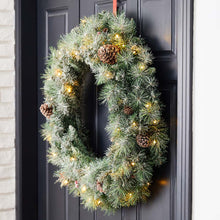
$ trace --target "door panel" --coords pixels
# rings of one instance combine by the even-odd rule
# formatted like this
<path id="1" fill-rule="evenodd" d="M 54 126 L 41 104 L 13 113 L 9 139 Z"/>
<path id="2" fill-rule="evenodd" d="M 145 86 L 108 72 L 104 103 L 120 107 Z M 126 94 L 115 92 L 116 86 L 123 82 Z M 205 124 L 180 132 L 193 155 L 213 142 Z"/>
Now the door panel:
<path id="1" fill-rule="evenodd" d="M 155 170 L 154 182 L 152 186 L 152 195 L 147 204 L 139 204 L 135 207 L 125 208 L 118 210 L 114 216 L 105 216 L 102 211 L 90 212 L 84 209 L 80 202 L 79 198 L 74 198 L 68 194 L 67 189 L 60 189 L 59 184 L 54 184 L 53 172 L 57 168 L 46 163 L 46 153 L 48 146 L 39 136 L 38 140 L 39 144 L 38 150 L 39 188 L 39 199 L 38 203 L 39 211 L 39 220 L 121 220 L 174 220 L 176 199 L 175 183 L 176 175 L 176 113 L 177 99 L 176 95 L 177 81 L 176 43 L 177 37 L 176 33 L 175 20 L 177 10 L 175 10 L 175 0 L 127 0 L 118 2 L 119 9 L 126 12 L 127 17 L 132 18 L 136 21 L 139 34 L 143 37 L 151 48 L 155 57 L 154 65 L 157 67 L 157 76 L 160 84 L 161 98 L 166 107 L 164 112 L 170 133 L 170 143 L 168 153 L 168 161 L 162 168 Z M 50 46 L 55 46 L 60 36 L 68 32 L 79 23 L 79 19 L 85 16 L 89 16 L 104 10 L 112 11 L 112 1 L 108 0 L 96 1 L 98 0 L 38 0 L 38 84 L 41 89 L 42 83 L 40 79 L 40 75 L 44 70 L 44 65 L 48 52 Z M 94 76 L 88 74 L 86 81 L 84 90 L 84 103 L 85 107 L 82 113 L 84 121 L 90 132 L 90 143 L 97 155 L 102 156 L 108 147 L 110 142 L 104 129 L 107 121 L 108 111 L 106 107 L 99 104 L 97 99 L 100 89 L 94 85 Z M 42 103 L 42 96 L 39 88 L 38 102 Z M 43 118 L 39 113 L 39 129 L 42 122 L 43 124 Z"/>

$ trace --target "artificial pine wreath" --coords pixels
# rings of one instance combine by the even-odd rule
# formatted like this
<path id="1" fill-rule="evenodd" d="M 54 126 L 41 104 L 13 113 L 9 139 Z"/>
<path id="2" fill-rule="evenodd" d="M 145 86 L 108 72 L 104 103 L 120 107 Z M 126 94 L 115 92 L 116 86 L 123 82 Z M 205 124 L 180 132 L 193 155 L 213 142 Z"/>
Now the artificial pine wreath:
<path id="1" fill-rule="evenodd" d="M 60 168 L 55 174 L 62 186 L 68 186 L 70 192 L 81 197 L 82 202 L 87 208 L 94 209 L 98 207 L 107 212 L 111 212 L 121 207 L 134 205 L 141 201 L 145 201 L 150 195 L 149 186 L 151 182 L 154 167 L 161 165 L 165 160 L 164 154 L 166 150 L 168 140 L 167 129 L 161 116 L 161 108 L 155 75 L 155 69 L 152 65 L 152 56 L 148 47 L 143 45 L 143 41 L 136 35 L 134 20 L 125 18 L 125 14 L 114 15 L 105 11 L 95 16 L 83 19 L 78 27 L 74 28 L 71 32 L 63 37 L 58 44 L 57 49 L 52 48 L 48 61 L 46 71 L 44 75 L 44 86 L 43 90 L 45 98 L 43 113 L 47 112 L 47 120 L 43 127 L 42 133 L 44 137 L 50 144 L 48 156 L 50 162 Z M 85 75 L 90 70 L 95 76 L 97 85 L 103 85 L 100 98 L 109 108 L 108 124 L 106 128 L 112 142 L 103 158 L 97 158 L 89 151 L 87 132 L 81 119 L 82 101 L 82 91 Z M 48 111 L 47 106 L 51 108 L 48 116 Z"/>

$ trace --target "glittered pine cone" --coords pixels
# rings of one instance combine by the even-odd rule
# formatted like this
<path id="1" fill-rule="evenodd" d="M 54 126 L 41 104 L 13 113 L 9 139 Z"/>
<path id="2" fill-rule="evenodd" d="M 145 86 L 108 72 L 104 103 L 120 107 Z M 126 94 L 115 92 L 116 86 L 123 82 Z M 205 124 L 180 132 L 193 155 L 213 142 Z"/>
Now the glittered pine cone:
<path id="1" fill-rule="evenodd" d="M 53 109 L 51 105 L 51 107 L 47 106 L 49 105 L 45 103 L 41 105 L 40 108 L 41 113 L 47 118 L 48 118 L 48 120 L 53 113 Z"/>
<path id="2" fill-rule="evenodd" d="M 101 46 L 98 51 L 98 55 L 100 59 L 103 63 L 111 64 L 112 65 L 116 63 L 117 61 L 117 53 L 119 52 L 119 48 L 117 46 L 109 44 L 107 44 L 102 46 Z"/>
<path id="3" fill-rule="evenodd" d="M 124 106 L 124 114 L 128 115 L 132 115 L 134 112 L 132 108 L 133 107 L 128 106 Z"/>
<path id="4" fill-rule="evenodd" d="M 104 192 L 103 188 L 102 187 L 102 183 L 98 181 L 97 182 L 96 187 L 97 185 L 97 190 L 102 193 Z"/>
<path id="5" fill-rule="evenodd" d="M 143 148 L 145 148 L 149 147 L 150 143 L 149 144 L 149 139 L 147 135 L 148 134 L 138 134 L 136 137 L 136 141 L 139 146 Z"/>

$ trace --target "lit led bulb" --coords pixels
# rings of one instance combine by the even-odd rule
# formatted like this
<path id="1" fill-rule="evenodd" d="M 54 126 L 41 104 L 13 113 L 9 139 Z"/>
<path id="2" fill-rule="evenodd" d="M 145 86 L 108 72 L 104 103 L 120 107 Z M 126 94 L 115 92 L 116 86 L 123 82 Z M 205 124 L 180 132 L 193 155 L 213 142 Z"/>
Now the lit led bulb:
<path id="1" fill-rule="evenodd" d="M 145 105 L 146 108 L 148 109 L 153 105 L 149 102 L 147 102 Z"/>
<path id="2" fill-rule="evenodd" d="M 65 179 L 65 180 L 62 181 L 62 185 L 64 186 L 68 185 L 69 181 Z"/>
<path id="3" fill-rule="evenodd" d="M 76 157 L 72 157 L 71 156 L 70 161 L 76 161 Z"/>
<path id="4" fill-rule="evenodd" d="M 48 135 L 46 138 L 47 141 L 50 142 L 51 142 L 52 138 L 51 135 Z"/>
<path id="5" fill-rule="evenodd" d="M 115 34 L 115 38 L 116 40 L 120 38 L 120 35 L 119 34 Z"/>
<path id="6" fill-rule="evenodd" d="M 146 66 L 144 63 L 140 63 L 142 64 L 139 64 L 139 68 L 141 71 L 145 70 Z"/>
<path id="7" fill-rule="evenodd" d="M 52 157 L 56 157 L 57 155 L 57 153 L 56 152 L 52 152 L 51 155 Z"/>
<path id="8" fill-rule="evenodd" d="M 154 139 L 153 142 L 154 145 L 158 142 Z"/>
<path id="9" fill-rule="evenodd" d="M 134 121 L 133 123 L 132 121 L 132 127 L 134 128 L 138 126 L 138 123 Z"/>
<path id="10" fill-rule="evenodd" d="M 131 166 L 135 166 L 135 162 L 131 162 Z"/>
<path id="11" fill-rule="evenodd" d="M 81 189 L 81 192 L 84 193 L 85 193 L 87 189 L 85 185 L 83 185 Z"/>
<path id="12" fill-rule="evenodd" d="M 157 124 L 158 122 L 159 121 L 155 119 L 154 121 L 153 119 L 153 124 Z"/>
<path id="13" fill-rule="evenodd" d="M 82 24 L 85 24 L 86 23 L 86 19 L 82 19 L 80 20 Z"/>
<path id="14" fill-rule="evenodd" d="M 73 88 L 71 85 L 67 84 L 65 86 L 65 91 L 70 94 L 71 92 L 72 94 Z"/>
<path id="15" fill-rule="evenodd" d="M 112 73 L 109 71 L 108 71 L 104 74 L 107 79 L 112 79 L 114 77 Z"/>
<path id="16" fill-rule="evenodd" d="M 133 197 L 133 193 L 128 193 L 127 196 L 128 199 L 131 199 Z"/>
<path id="17" fill-rule="evenodd" d="M 70 54 L 73 58 L 79 58 L 79 52 L 77 50 L 73 49 Z"/>
<path id="18" fill-rule="evenodd" d="M 60 77 L 62 74 L 62 70 L 60 69 L 56 69 L 55 71 L 55 75 L 58 77 Z"/>
<path id="19" fill-rule="evenodd" d="M 120 128 L 117 128 L 116 131 L 119 132 L 120 132 Z"/>
<path id="20" fill-rule="evenodd" d="M 98 206 L 101 204 L 101 200 L 100 199 L 96 199 L 95 201 L 95 205 Z"/>

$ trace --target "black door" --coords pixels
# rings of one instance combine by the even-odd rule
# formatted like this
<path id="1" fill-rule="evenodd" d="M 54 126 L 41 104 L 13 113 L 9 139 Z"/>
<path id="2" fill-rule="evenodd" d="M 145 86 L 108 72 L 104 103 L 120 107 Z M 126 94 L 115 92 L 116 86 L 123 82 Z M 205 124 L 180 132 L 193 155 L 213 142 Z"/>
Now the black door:
<path id="1" fill-rule="evenodd" d="M 176 169 L 177 159 L 176 153 L 177 149 L 176 131 L 177 131 L 176 123 L 177 93 L 177 57 L 178 49 L 176 44 L 178 39 L 176 21 L 178 14 L 176 7 L 177 0 L 123 0 L 118 3 L 119 9 L 126 12 L 127 17 L 134 18 L 137 24 L 138 31 L 152 49 L 155 59 L 154 64 L 156 68 L 162 94 L 161 98 L 166 106 L 165 115 L 170 131 L 170 142 L 168 154 L 168 162 L 161 168 L 155 171 L 154 183 L 152 186 L 152 195 L 147 204 L 140 204 L 135 207 L 121 209 L 113 216 L 105 216 L 102 211 L 90 212 L 84 209 L 80 202 L 79 198 L 74 198 L 68 195 L 68 189 L 60 189 L 59 184 L 54 184 L 55 180 L 53 173 L 56 167 L 46 163 L 46 153 L 48 146 L 39 135 L 38 144 L 38 220 L 45 220 L 122 220 L 176 220 L 175 216 L 177 211 L 176 179 L 177 175 Z M 112 11 L 112 0 L 38 0 L 38 84 L 39 88 L 38 99 L 38 106 L 43 102 L 40 89 L 42 85 L 40 75 L 44 72 L 45 62 L 50 46 L 55 46 L 61 35 L 68 32 L 79 23 L 80 18 L 94 14 L 104 10 Z M 97 105 L 96 96 L 99 89 L 94 86 L 94 78 L 91 77 L 87 79 L 86 96 L 85 101 L 89 100 L 90 113 L 85 110 L 84 116 L 88 119 L 88 126 L 90 130 L 98 135 L 95 151 L 100 155 L 108 148 L 109 141 L 103 129 L 105 126 L 107 109 L 103 106 Z M 39 114 L 39 128 L 43 121 L 43 117 Z M 97 118 L 98 122 L 95 127 L 95 118 Z M 89 113 L 93 117 L 88 117 Z M 102 149 L 98 146 L 104 146 Z"/>

